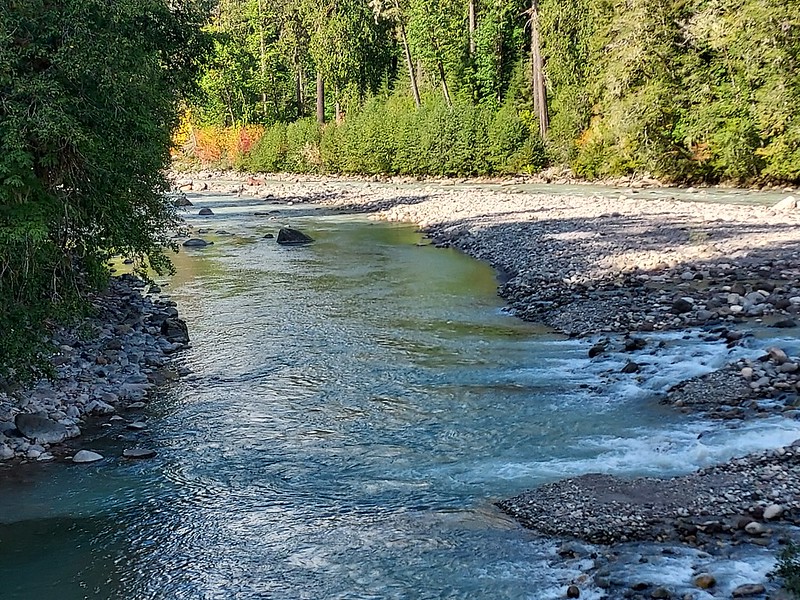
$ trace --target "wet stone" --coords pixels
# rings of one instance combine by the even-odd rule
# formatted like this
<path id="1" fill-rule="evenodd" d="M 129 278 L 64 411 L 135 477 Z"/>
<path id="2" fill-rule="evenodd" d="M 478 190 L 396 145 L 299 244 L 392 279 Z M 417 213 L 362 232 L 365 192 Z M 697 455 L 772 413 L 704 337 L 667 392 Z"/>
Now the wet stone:
<path id="1" fill-rule="evenodd" d="M 158 453 L 154 450 L 145 448 L 131 448 L 123 450 L 123 457 L 130 459 L 146 459 L 155 457 Z"/>

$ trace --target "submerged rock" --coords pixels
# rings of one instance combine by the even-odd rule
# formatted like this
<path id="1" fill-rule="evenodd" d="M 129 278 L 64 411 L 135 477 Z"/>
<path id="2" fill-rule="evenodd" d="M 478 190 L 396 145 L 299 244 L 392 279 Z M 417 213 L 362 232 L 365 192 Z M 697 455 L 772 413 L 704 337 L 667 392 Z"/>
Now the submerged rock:
<path id="1" fill-rule="evenodd" d="M 192 238 L 183 242 L 183 247 L 205 247 L 213 244 L 213 243 L 200 238 Z"/>
<path id="2" fill-rule="evenodd" d="M 741 598 L 755 596 L 763 594 L 765 591 L 765 587 L 760 584 L 745 584 L 739 586 L 733 590 L 732 595 L 733 598 Z"/>
<path id="3" fill-rule="evenodd" d="M 694 582 L 695 586 L 701 589 L 710 589 L 716 585 L 716 578 L 712 574 L 708 573 L 701 573 L 694 578 Z"/>
<path id="4" fill-rule="evenodd" d="M 288 245 L 298 245 L 310 243 L 314 241 L 311 237 L 297 230 L 288 227 L 286 228 L 281 228 L 278 233 L 277 240 L 277 244 Z"/>
<path id="5" fill-rule="evenodd" d="M 123 457 L 131 459 L 145 459 L 154 457 L 158 454 L 155 450 L 143 448 L 131 448 L 123 450 Z"/>
<path id="6" fill-rule="evenodd" d="M 210 216 L 214 215 L 213 211 L 209 208 L 203 208 L 197 213 L 201 216 Z"/>
<path id="7" fill-rule="evenodd" d="M 640 371 L 640 365 L 632 361 L 628 361 L 626 365 L 621 369 L 621 373 L 627 374 L 631 374 L 636 373 Z"/>

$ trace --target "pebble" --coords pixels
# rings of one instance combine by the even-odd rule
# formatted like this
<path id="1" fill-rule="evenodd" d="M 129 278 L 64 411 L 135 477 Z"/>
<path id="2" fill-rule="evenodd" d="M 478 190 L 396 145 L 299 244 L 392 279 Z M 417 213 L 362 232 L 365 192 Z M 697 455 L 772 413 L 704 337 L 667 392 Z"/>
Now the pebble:
<path id="1" fill-rule="evenodd" d="M 771 520 L 779 518 L 783 513 L 784 510 L 782 506 L 777 504 L 771 504 L 764 509 L 763 518 L 766 520 Z"/>

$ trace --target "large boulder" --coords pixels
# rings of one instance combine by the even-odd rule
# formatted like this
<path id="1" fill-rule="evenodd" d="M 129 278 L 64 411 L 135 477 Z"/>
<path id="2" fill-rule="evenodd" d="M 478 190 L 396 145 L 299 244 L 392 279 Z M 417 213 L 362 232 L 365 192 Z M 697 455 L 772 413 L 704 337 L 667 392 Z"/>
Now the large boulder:
<path id="1" fill-rule="evenodd" d="M 65 426 L 57 422 L 50 419 L 43 414 L 38 414 L 21 413 L 16 416 L 15 420 L 15 424 L 18 430 L 26 437 L 43 444 L 48 444 L 59 443 L 65 440 L 68 436 L 68 432 Z"/>
<path id="2" fill-rule="evenodd" d="M 798 207 L 798 199 L 793 196 L 788 196 L 777 203 L 773 208 L 776 212 L 791 212 L 795 211 Z"/>
<path id="3" fill-rule="evenodd" d="M 169 342 L 174 343 L 187 344 L 190 340 L 186 323 L 182 319 L 174 318 L 166 318 L 161 325 L 161 333 Z"/>
<path id="4" fill-rule="evenodd" d="M 276 240 L 278 244 L 287 245 L 298 245 L 310 243 L 314 241 L 311 237 L 297 230 L 286 227 L 280 229 Z"/>
<path id="5" fill-rule="evenodd" d="M 103 460 L 103 456 L 98 453 L 88 450 L 79 450 L 73 457 L 73 462 L 81 464 L 97 462 L 98 461 Z"/>

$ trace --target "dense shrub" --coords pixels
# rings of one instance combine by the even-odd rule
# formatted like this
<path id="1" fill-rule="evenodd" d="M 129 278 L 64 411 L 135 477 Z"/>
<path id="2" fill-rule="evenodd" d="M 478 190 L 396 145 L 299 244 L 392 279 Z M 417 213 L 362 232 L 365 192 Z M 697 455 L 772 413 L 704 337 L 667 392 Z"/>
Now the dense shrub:
<path id="1" fill-rule="evenodd" d="M 276 123 L 265 130 L 263 134 L 254 144 L 250 152 L 243 160 L 246 170 L 271 173 L 283 171 L 285 165 L 288 146 L 286 125 L 282 123 Z"/>
<path id="2" fill-rule="evenodd" d="M 172 134 L 177 124 L 177 102 L 194 74 L 193 62 L 202 49 L 199 22 L 206 17 L 202 6 L 193 0 L 117 0 L 111 4 L 102 0 L 28 0 L 0 4 L 0 146 L 3 150 L 0 159 L 0 374 L 17 378 L 32 374 L 32 362 L 48 324 L 72 314 L 92 284 L 101 284 L 107 274 L 107 260 L 118 253 L 130 258 L 142 268 L 168 269 L 169 262 L 163 250 L 171 244 L 169 228 L 177 223 L 174 210 L 162 193 L 168 186 L 163 172 L 169 163 Z"/>
<path id="3" fill-rule="evenodd" d="M 544 147 L 537 133 L 531 134 L 532 123 L 525 121 L 513 106 L 508 105 L 496 112 L 490 107 L 462 101 L 449 106 L 437 96 L 429 97 L 418 110 L 410 98 L 394 96 L 387 99 L 372 98 L 359 110 L 351 113 L 340 123 L 328 123 L 320 128 L 312 119 L 302 119 L 288 125 L 278 123 L 266 129 L 240 161 L 243 168 L 254 171 L 326 172 L 335 173 L 458 176 L 523 173 L 535 172 L 545 165 Z M 232 161 L 213 158 L 226 155 L 223 151 L 209 152 L 210 144 L 205 144 L 205 156 L 213 157 L 206 164 L 228 165 Z M 212 137 L 202 129 L 203 140 Z M 224 137 L 215 129 L 211 129 L 216 137 Z M 242 135 L 234 130 L 233 137 Z"/>
<path id="4" fill-rule="evenodd" d="M 339 150 L 342 154 L 340 169 L 346 172 L 353 173 L 379 174 L 392 172 L 392 163 L 395 152 L 395 139 L 391 120 L 384 104 L 379 98 L 373 98 L 358 112 L 346 120 L 346 127 L 340 127 L 342 144 Z"/>
<path id="5" fill-rule="evenodd" d="M 289 172 L 305 173 L 322 171 L 322 162 L 320 152 L 320 144 L 321 132 L 319 127 L 313 119 L 307 118 L 290 123 L 286 128 L 286 152 L 284 168 Z"/>

